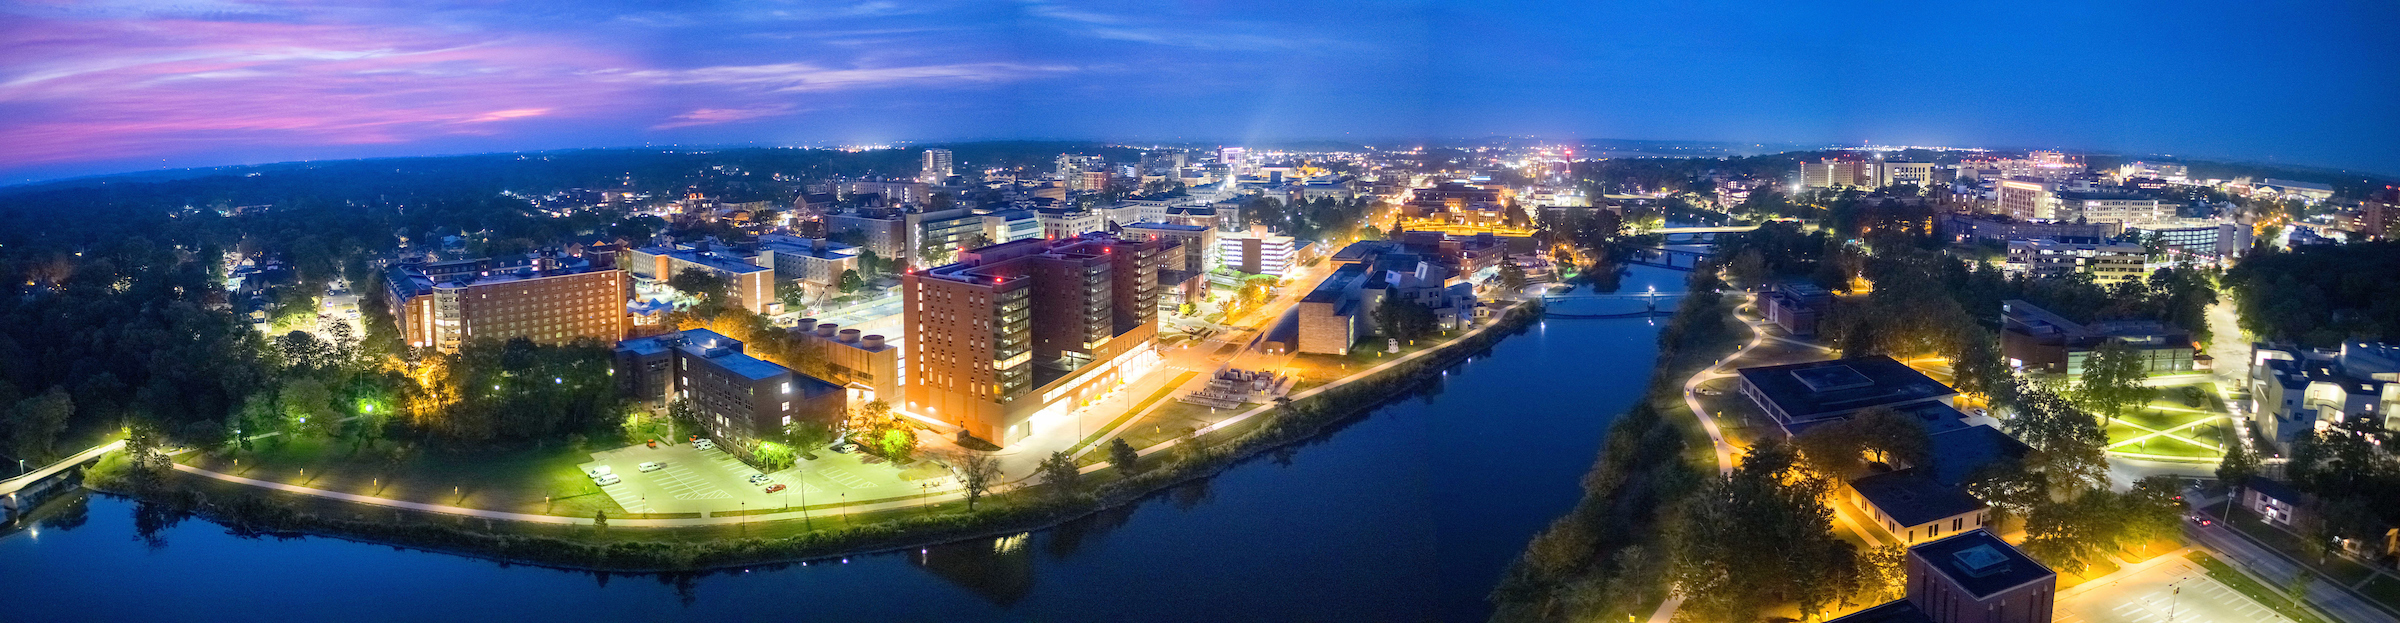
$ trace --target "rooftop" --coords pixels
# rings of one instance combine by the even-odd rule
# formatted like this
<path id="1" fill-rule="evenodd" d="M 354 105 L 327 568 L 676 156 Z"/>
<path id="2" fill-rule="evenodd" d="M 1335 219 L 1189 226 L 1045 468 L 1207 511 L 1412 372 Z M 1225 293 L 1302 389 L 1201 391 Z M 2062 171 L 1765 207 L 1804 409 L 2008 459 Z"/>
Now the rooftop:
<path id="1" fill-rule="evenodd" d="M 675 250 L 662 247 L 650 246 L 639 248 L 637 252 L 653 256 L 666 256 L 681 261 L 695 264 L 730 273 L 739 274 L 774 270 L 771 268 L 712 253 L 703 253 L 691 250 Z"/>
<path id="2" fill-rule="evenodd" d="M 1840 414 L 1878 405 L 1890 405 L 1956 395 L 1955 390 L 1887 356 L 1875 355 L 1845 359 L 1739 369 L 1739 374 L 1766 399 L 1771 401 L 1793 420 L 1813 419 L 1817 416 Z"/>
<path id="3" fill-rule="evenodd" d="M 2055 581 L 2055 573 L 1997 537 L 1981 528 L 1910 548 L 1911 555 L 1923 559 L 1930 566 L 1978 600 L 2015 588 L 2039 581 Z"/>
<path id="4" fill-rule="evenodd" d="M 1863 498 L 1903 527 L 1919 525 L 1982 509 L 1986 505 L 1959 487 L 1944 485 L 1914 468 L 1866 476 L 1853 481 L 1849 484 Z"/>

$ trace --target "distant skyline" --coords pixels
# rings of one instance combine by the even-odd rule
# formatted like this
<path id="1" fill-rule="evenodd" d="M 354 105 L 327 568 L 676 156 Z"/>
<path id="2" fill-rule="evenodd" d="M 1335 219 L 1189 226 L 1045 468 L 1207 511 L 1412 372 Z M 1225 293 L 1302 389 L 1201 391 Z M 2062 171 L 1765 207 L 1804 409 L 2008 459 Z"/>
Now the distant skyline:
<path id="1" fill-rule="evenodd" d="M 1888 1 L 1824 5 L 1772 2 L 1413 2 L 1372 4 L 1198 0 L 1150 7 L 1098 2 L 578 3 L 138 1 L 0 0 L 0 184 L 106 173 L 283 161 L 654 145 L 774 145 L 1024 139 L 1245 142 L 1473 137 L 1498 135 L 1774 143 L 2044 147 L 2303 165 L 2400 175 L 2400 46 L 2380 45 L 2400 29 L 2400 2 L 2306 2 L 2273 8 L 2213 0 L 2181 4 L 2024 2 L 1985 12 Z"/>

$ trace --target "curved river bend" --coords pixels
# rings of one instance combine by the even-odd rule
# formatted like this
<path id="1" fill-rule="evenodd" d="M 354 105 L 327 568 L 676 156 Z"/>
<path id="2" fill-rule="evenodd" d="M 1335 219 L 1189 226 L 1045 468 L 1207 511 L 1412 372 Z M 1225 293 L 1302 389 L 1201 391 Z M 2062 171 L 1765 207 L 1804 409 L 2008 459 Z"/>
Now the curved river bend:
<path id="1" fill-rule="evenodd" d="M 0 536 L 0 581 L 14 595 L 0 619 L 52 621 L 235 621 L 260 619 L 371 621 L 448 620 L 542 621 L 775 620 L 1480 620 L 1489 613 L 1482 597 L 1531 535 L 1572 505 L 1607 423 L 1641 393 L 1654 359 L 1656 327 L 1651 320 L 1544 320 L 1447 372 L 1439 382 L 1307 443 L 1253 458 L 1217 476 L 1098 516 L 1023 537 L 956 544 L 926 550 L 670 580 L 503 566 L 489 561 L 322 538 L 245 540 L 204 521 L 191 520 L 138 539 L 130 502 L 97 495 L 43 525 Z M 1684 273 L 1636 266 L 1620 292 L 1681 291 Z"/>

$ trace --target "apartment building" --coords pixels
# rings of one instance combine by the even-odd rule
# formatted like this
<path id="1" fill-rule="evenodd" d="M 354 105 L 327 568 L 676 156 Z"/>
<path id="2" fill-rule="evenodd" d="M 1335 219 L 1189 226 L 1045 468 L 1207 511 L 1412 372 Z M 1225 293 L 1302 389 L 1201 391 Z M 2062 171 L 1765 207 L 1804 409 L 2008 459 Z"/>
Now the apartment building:
<path id="1" fill-rule="evenodd" d="M 773 269 L 773 279 L 779 282 L 798 282 L 812 295 L 838 288 L 841 275 L 858 268 L 861 251 L 859 247 L 833 242 L 823 238 L 809 238 L 780 234 L 765 234 L 758 238 L 758 253 L 752 262 Z"/>
<path id="2" fill-rule="evenodd" d="M 2146 195 L 2130 193 L 2076 192 L 2071 191 L 2054 193 L 2053 218 L 2060 221 L 2131 223 L 2152 222 L 2171 215 L 2161 213 L 2161 204 L 2154 198 Z"/>
<path id="3" fill-rule="evenodd" d="M 704 240 L 687 245 L 642 247 L 627 251 L 628 260 L 622 264 L 635 279 L 662 283 L 687 270 L 699 270 L 717 275 L 727 281 L 730 302 L 734 305 L 762 315 L 782 313 L 782 305 L 775 295 L 775 268 L 760 265 L 753 260 L 736 255 L 731 250 Z"/>
<path id="4" fill-rule="evenodd" d="M 589 261 L 546 254 L 523 258 L 466 260 L 431 264 L 403 263 L 389 269 L 385 295 L 407 345 L 453 353 L 468 341 L 525 338 L 542 344 L 559 344 L 586 337 L 612 342 L 623 338 L 628 330 L 625 302 L 629 291 L 625 272 L 612 268 L 595 268 Z"/>
<path id="5" fill-rule="evenodd" d="M 1284 277 L 1300 260 L 1298 242 L 1293 237 L 1267 234 L 1260 232 L 1227 234 L 1219 239 L 1219 259 L 1218 264 L 1244 273 Z"/>
<path id="6" fill-rule="evenodd" d="M 903 278 L 905 333 L 909 349 L 905 409 L 959 426 L 968 434 L 997 443 L 1010 444 L 1029 435 L 1037 424 L 1065 417 L 1075 405 L 1155 366 L 1156 267 L 1163 244 L 1094 234 L 1066 240 L 1023 240 L 963 251 L 957 263 L 908 273 Z"/>
<path id="7" fill-rule="evenodd" d="M 1999 213 L 2020 220 L 2038 219 L 2045 220 L 2057 219 L 2056 203 L 2057 184 L 2049 180 L 2027 177 L 2011 177 L 2000 181 L 1996 186 L 1995 191 Z"/>
<path id="8" fill-rule="evenodd" d="M 693 329 L 619 342 L 614 352 L 614 375 L 623 393 L 657 406 L 675 399 L 689 400 L 708 436 L 721 441 L 719 445 L 737 453 L 747 452 L 750 443 L 775 435 L 796 422 L 812 421 L 831 425 L 843 417 L 847 409 L 846 396 L 841 387 L 750 356 L 741 342 L 706 329 Z"/>
<path id="9" fill-rule="evenodd" d="M 2286 448 L 2300 435 L 2356 418 L 2375 420 L 2386 430 L 2400 429 L 2400 344 L 2347 341 L 2338 349 L 2310 349 L 2254 343 L 2249 371 L 2252 418 L 2269 438 Z"/>

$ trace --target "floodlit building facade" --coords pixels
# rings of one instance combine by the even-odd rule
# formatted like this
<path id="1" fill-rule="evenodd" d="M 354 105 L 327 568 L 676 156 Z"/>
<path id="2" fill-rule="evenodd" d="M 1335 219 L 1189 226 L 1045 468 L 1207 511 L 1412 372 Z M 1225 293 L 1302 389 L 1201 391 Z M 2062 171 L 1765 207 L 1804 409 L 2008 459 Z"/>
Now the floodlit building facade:
<path id="1" fill-rule="evenodd" d="M 1156 267 L 1163 244 L 1095 234 L 1066 240 L 1024 240 L 964 251 L 957 263 L 906 274 L 902 282 L 908 354 L 906 381 L 907 410 L 961 427 L 966 434 L 1004 445 L 1030 436 L 1037 424 L 1062 420 L 1079 404 L 1156 365 Z"/>
<path id="2" fill-rule="evenodd" d="M 405 344 L 452 353 L 468 341 L 525 338 L 541 344 L 562 344 L 581 337 L 611 342 L 624 338 L 628 329 L 626 306 L 629 288 L 625 272 L 612 268 L 594 268 L 585 262 L 545 256 L 518 261 L 470 260 L 429 264 L 401 264 L 388 271 L 386 296 Z"/>

